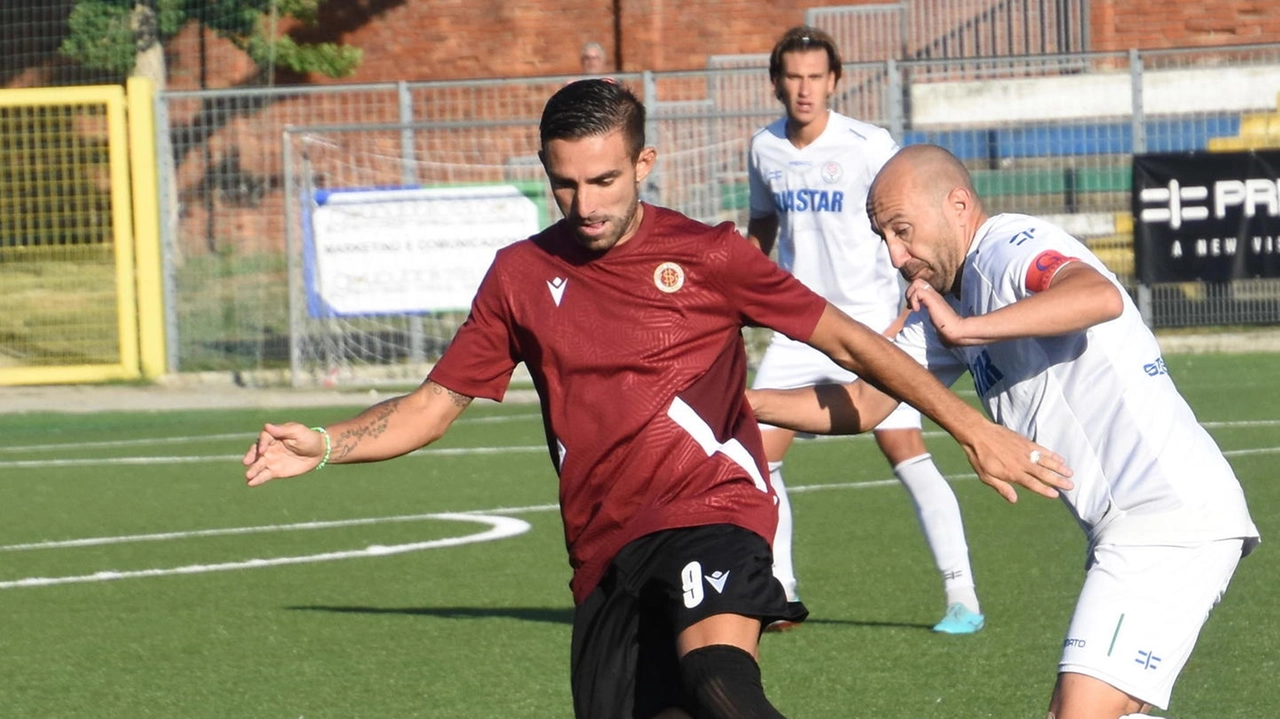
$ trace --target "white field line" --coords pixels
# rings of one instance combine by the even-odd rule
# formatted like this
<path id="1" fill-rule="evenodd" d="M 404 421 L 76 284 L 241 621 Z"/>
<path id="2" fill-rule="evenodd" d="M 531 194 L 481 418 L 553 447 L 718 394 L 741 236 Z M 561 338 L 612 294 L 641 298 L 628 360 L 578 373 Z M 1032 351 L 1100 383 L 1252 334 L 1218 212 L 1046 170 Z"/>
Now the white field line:
<path id="1" fill-rule="evenodd" d="M 225 433 L 219 434 L 100 441 L 55 443 L 15 446 L 0 446 L 0 452 L 17 452 L 141 446 L 150 446 L 162 444 L 174 444 L 241 439 L 247 444 L 254 441 L 255 435 L 247 433 Z M 520 413 L 516 414 L 459 419 L 455 424 L 487 424 L 530 419 L 538 419 L 542 416 L 537 413 Z"/>
<path id="2" fill-rule="evenodd" d="M 458 512 L 423 514 L 231 528 L 212 529 L 41 542 L 0 546 L 0 552 L 45 549 L 59 549 L 139 542 L 183 540 L 191 538 L 320 529 L 428 520 L 472 521 L 491 524 L 489 531 L 465 536 L 398 545 L 373 545 L 362 549 L 298 556 L 126 571 L 104 570 L 85 575 L 54 577 L 30 577 L 0 582 L 0 590 L 33 587 L 239 570 L 382 556 L 501 539 L 524 533 L 532 527 L 529 523 L 506 515 L 558 510 L 558 503 Z M 865 482 L 800 486 L 789 488 L 793 494 L 816 490 L 884 487 L 896 484 L 896 479 Z M 961 475 L 953 478 L 973 478 L 975 475 Z"/>
<path id="3" fill-rule="evenodd" d="M 112 446 L 152 446 L 162 444 L 187 444 L 199 441 L 218 441 L 240 439 L 248 446 L 253 440 L 253 435 L 237 432 L 233 434 L 175 436 L 171 438 L 155 438 L 90 441 L 67 441 L 67 443 L 29 444 L 9 446 L 0 446 L 0 453 L 41 452 L 54 452 L 58 450 L 108 448 Z M 1201 426 L 1211 429 L 1238 429 L 1242 427 L 1273 427 L 1280 424 L 1280 420 L 1241 420 L 1239 421 L 1201 422 Z M 520 415 L 504 415 L 489 417 L 477 417 L 472 420 L 463 418 L 455 423 L 488 423 L 539 420 L 539 413 L 520 413 Z M 869 431 L 864 434 L 848 436 L 811 436 L 816 440 L 869 440 L 874 438 Z M 923 432 L 926 439 L 941 438 L 948 435 L 940 431 Z M 425 452 L 449 452 L 449 450 L 430 449 Z M 0 462 L 0 467 L 7 466 Z"/>
<path id="4" fill-rule="evenodd" d="M 488 522 L 491 530 L 473 535 L 391 546 L 375 545 L 361 549 L 302 556 L 127 571 L 108 570 L 74 577 L 34 577 L 0 582 L 0 589 L 246 569 L 362 557 L 380 556 L 504 538 L 528 531 L 528 523 L 502 515 L 555 510 L 558 505 L 549 504 L 451 513 L 424 514 L 232 528 L 226 528 L 54 541 L 0 546 L 0 552 L 40 549 L 69 548 L 135 542 L 180 540 L 190 538 L 335 528 L 339 527 L 441 519 Z M 66 466 L 172 464 L 237 460 L 241 455 L 202 455 L 0 461 L 0 468 L 32 468 Z M 1 447 L 0 451 L 32 451 L 137 446 L 245 438 L 239 433 L 199 436 Z M 478 454 L 546 452 L 545 445 L 523 446 L 423 449 L 410 454 L 454 456 Z M 838 489 L 863 489 L 897 485 L 896 478 L 877 481 L 800 486 L 789 488 L 792 493 Z M 1211 428 L 1264 427 L 1280 424 L 1280 420 L 1205 422 L 1204 426 Z M 1224 451 L 1227 457 L 1280 452 L 1280 446 Z M 477 422 L 537 418 L 535 414 L 479 418 Z M 826 440 L 871 439 L 868 434 L 854 437 L 819 437 Z M 975 479 L 973 474 L 952 475 L 950 479 Z M 944 436 L 943 432 L 927 432 L 928 437 Z"/>
<path id="5" fill-rule="evenodd" d="M 67 548 L 136 542 L 178 540 L 191 538 L 319 529 L 416 521 L 433 519 L 488 522 L 492 529 L 477 534 L 401 545 L 373 545 L 364 549 L 300 556 L 128 571 L 105 570 L 86 575 L 59 577 L 33 577 L 0 582 L 0 590 L 5 589 L 138 578 L 237 570 L 388 555 L 500 539 L 524 533 L 530 529 L 529 523 L 505 515 L 557 510 L 557 503 L 448 513 L 422 514 L 342 520 L 305 522 L 286 525 L 269 525 L 65 540 L 0 546 L 0 552 L 38 549 Z M 867 489 L 898 485 L 897 478 L 871 481 L 794 486 L 787 491 L 794 493 L 840 489 Z M 1280 447 L 1224 451 L 1227 456 L 1280 452 Z M 447 450 L 452 453 L 493 452 L 544 448 L 487 448 Z M 977 475 L 969 473 L 948 475 L 949 480 L 973 480 Z M 439 452 L 443 450 L 422 450 L 414 454 Z"/>
<path id="6" fill-rule="evenodd" d="M 243 457 L 242 453 L 233 455 L 145 456 L 101 458 L 55 459 L 31 460 L 14 460 L 0 461 L 0 468 L 32 468 L 78 466 L 176 464 L 216 462 L 237 462 Z M 547 453 L 546 445 L 524 446 L 517 446 L 458 448 L 433 448 L 418 450 L 404 456 L 424 456 L 429 455 L 450 456 L 534 452 Z"/>
<path id="7" fill-rule="evenodd" d="M 60 540 L 4 545 L 0 545 L 0 552 L 9 552 L 48 549 L 58 549 L 221 536 L 230 536 L 325 529 L 423 521 L 439 519 L 443 516 L 501 516 L 558 510 L 559 504 L 542 504 L 517 507 L 507 507 L 446 513 L 432 513 L 279 524 L 223 528 Z M 827 484 L 792 487 L 787 490 L 793 494 L 816 490 L 883 487 L 897 484 L 896 479 L 863 482 Z M 973 479 L 976 475 L 953 475 L 950 479 Z"/>
<path id="8" fill-rule="evenodd" d="M 428 541 L 395 545 L 372 545 L 363 549 L 331 552 L 310 555 L 247 560 L 214 564 L 187 565 L 179 567 L 121 571 L 106 570 L 87 575 L 54 577 L 32 577 L 9 581 L 0 581 L 0 590 L 6 589 L 106 581 L 185 574 L 194 574 L 251 569 L 357 558 L 374 557 L 502 539 L 527 532 L 531 527 L 529 523 L 516 518 L 469 513 L 443 513 L 434 515 L 435 519 L 473 522 L 490 525 L 488 530 L 474 534 Z"/>
<path id="9" fill-rule="evenodd" d="M 197 455 L 187 456 L 177 455 L 173 456 L 145 456 L 98 458 L 21 460 L 0 461 L 0 469 L 26 469 L 56 467 L 122 465 L 148 465 L 234 462 L 240 460 L 243 455 Z M 416 451 L 405 456 L 455 456 L 521 453 L 545 453 L 548 449 L 542 445 L 516 445 L 499 447 L 448 448 L 430 448 Z M 1222 451 L 1227 457 L 1280 452 L 1280 446 Z M 845 439 L 867 439 L 870 435 L 858 435 L 851 437 L 821 437 L 822 440 Z M 945 433 L 926 432 L 925 437 L 945 436 Z"/>
<path id="10" fill-rule="evenodd" d="M 267 533 L 327 529 L 356 526 L 413 522 L 440 519 L 443 515 L 439 513 L 421 514 L 305 522 L 298 523 L 209 529 L 104 537 L 49 541 L 23 544 L 0 545 L 0 552 L 81 547 L 219 536 L 232 536 Z M 447 513 L 448 517 L 460 515 L 479 515 L 506 514 L 537 510 L 556 509 L 559 505 L 543 505 L 535 507 L 502 509 Z"/>
<path id="11" fill-rule="evenodd" d="M 433 513 L 266 525 L 195 530 L 49 541 L 6 545 L 0 545 L 0 552 L 83 547 L 115 544 L 173 540 L 217 536 L 229 536 L 339 528 L 344 527 L 399 523 L 468 516 L 500 516 L 558 510 L 559 504 L 541 504 L 515 507 L 505 507 L 477 510 L 465 510 L 449 513 Z M 794 486 L 787 489 L 790 494 L 841 489 L 868 489 L 898 485 L 897 478 L 867 481 Z M 1280 447 L 1224 451 L 1227 456 L 1280 452 Z M 972 473 L 946 475 L 948 480 L 972 480 L 978 477 Z"/>

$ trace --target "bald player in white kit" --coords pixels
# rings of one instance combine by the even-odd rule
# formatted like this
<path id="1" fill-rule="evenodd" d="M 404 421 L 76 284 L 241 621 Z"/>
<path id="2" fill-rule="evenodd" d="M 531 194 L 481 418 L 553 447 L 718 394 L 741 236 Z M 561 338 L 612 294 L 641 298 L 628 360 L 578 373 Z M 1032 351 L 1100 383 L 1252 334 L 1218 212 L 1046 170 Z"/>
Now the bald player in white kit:
<path id="1" fill-rule="evenodd" d="M 749 238 L 767 254 L 778 239 L 778 264 L 851 317 L 891 337 L 901 325 L 902 288 L 882 242 L 871 230 L 865 212 L 866 194 L 877 171 L 899 148 L 886 130 L 827 109 L 827 101 L 839 80 L 842 65 L 833 39 L 820 29 L 802 26 L 788 30 L 776 44 L 770 58 L 770 77 L 787 114 L 752 136 L 749 155 L 750 205 Z M 922 439 L 920 413 L 904 403 L 875 429 L 875 440 L 908 494 L 944 585 L 946 613 L 932 629 L 947 634 L 970 634 L 981 629 L 985 622 L 977 597 L 959 505 L 950 486 L 934 464 Z M 787 389 L 827 382 L 851 382 L 857 377 L 809 346 L 775 333 L 755 375 L 754 387 Z M 792 514 L 782 475 L 783 460 L 796 434 L 787 429 L 764 426 L 762 430 L 772 483 L 779 496 L 779 522 L 774 541 L 774 572 L 793 602 L 799 598 L 792 554 Z M 778 621 L 771 630 L 786 629 L 790 623 Z"/>
<path id="2" fill-rule="evenodd" d="M 1089 539 L 1086 578 L 1066 635 L 1048 715 L 1051 719 L 1115 719 L 1167 707 L 1172 689 L 1210 612 L 1223 595 L 1240 559 L 1260 541 L 1241 487 L 1226 459 L 1175 388 L 1154 338 L 1112 273 L 1081 243 L 1054 225 L 1021 214 L 986 215 L 963 166 L 943 149 L 925 145 L 905 148 L 882 169 L 874 184 L 868 213 L 909 286 L 908 303 L 915 310 L 895 342 L 948 385 L 968 370 L 987 412 L 995 421 L 1059 452 L 1074 469 L 1074 487 L 1060 494 Z M 840 433 L 869 430 L 897 404 L 864 382 L 784 392 L 751 392 L 751 400 L 761 420 L 809 432 Z"/>

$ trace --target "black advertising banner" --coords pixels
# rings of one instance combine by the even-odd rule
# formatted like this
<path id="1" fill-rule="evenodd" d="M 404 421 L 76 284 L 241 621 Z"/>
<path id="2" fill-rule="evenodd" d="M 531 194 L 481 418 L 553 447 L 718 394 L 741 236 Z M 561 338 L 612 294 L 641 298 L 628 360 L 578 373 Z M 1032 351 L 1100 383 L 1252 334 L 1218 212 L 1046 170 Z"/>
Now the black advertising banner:
<path id="1" fill-rule="evenodd" d="M 1133 163 L 1132 203 L 1136 274 L 1143 284 L 1189 281 L 1225 282 L 1234 279 L 1280 276 L 1280 150 L 1230 153 L 1209 152 L 1134 155 Z"/>

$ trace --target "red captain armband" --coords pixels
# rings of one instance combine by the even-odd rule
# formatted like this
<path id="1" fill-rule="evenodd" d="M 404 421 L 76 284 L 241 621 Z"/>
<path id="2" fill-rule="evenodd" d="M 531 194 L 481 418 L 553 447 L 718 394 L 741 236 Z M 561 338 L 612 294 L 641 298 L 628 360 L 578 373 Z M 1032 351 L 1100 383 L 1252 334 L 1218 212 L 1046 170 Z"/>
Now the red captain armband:
<path id="1" fill-rule="evenodd" d="M 1025 286 L 1028 291 L 1035 293 L 1043 292 L 1048 289 L 1053 278 L 1059 268 L 1068 262 L 1080 259 L 1073 257 L 1067 257 L 1054 250 L 1046 250 L 1035 257 L 1027 271 L 1025 282 Z"/>

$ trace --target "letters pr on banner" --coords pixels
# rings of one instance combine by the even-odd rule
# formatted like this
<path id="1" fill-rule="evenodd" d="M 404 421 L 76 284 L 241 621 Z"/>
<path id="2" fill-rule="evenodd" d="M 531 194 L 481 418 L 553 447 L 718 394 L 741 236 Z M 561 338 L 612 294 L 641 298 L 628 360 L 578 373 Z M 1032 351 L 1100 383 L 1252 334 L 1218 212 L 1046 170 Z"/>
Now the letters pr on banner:
<path id="1" fill-rule="evenodd" d="M 1280 277 L 1280 150 L 1231 153 L 1182 153 L 1134 155 L 1133 162 L 1132 208 L 1134 219 L 1135 261 L 1137 277 L 1145 284 L 1188 281 L 1226 282 L 1237 278 Z"/>

